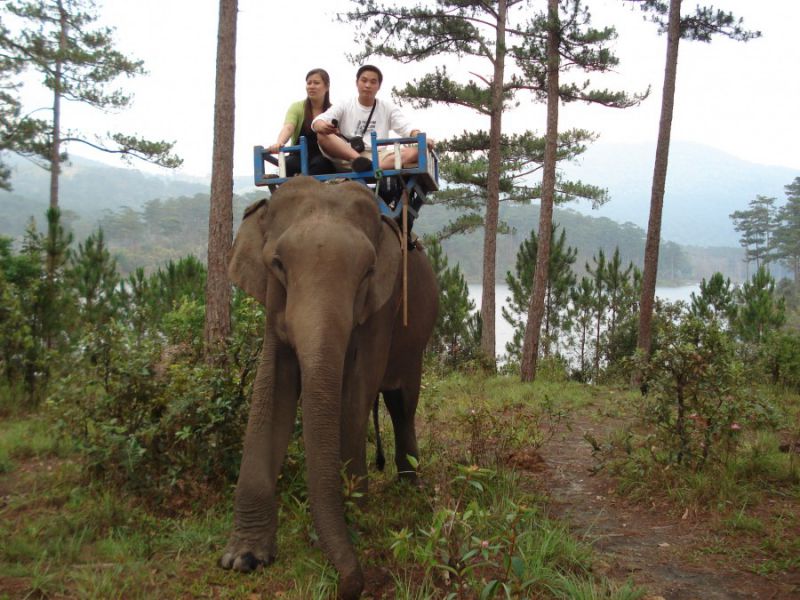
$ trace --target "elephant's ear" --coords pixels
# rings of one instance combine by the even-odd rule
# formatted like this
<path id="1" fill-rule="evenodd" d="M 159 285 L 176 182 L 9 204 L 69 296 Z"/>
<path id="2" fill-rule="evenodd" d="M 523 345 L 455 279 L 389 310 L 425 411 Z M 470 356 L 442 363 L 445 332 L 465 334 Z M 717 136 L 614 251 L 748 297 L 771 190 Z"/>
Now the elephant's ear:
<path id="1" fill-rule="evenodd" d="M 264 199 L 259 202 L 248 207 L 245 211 L 243 221 L 238 230 L 233 245 L 228 270 L 229 279 L 237 286 L 264 305 L 266 300 L 267 271 L 262 258 L 262 249 L 265 242 L 265 217 L 268 210 L 268 200 Z"/>
<path id="2" fill-rule="evenodd" d="M 364 312 L 359 319 L 359 323 L 363 323 L 373 314 L 383 307 L 387 302 L 398 299 L 396 295 L 402 260 L 400 239 L 401 233 L 393 220 L 383 217 L 380 236 L 376 249 L 376 260 L 375 271 L 372 277 Z"/>

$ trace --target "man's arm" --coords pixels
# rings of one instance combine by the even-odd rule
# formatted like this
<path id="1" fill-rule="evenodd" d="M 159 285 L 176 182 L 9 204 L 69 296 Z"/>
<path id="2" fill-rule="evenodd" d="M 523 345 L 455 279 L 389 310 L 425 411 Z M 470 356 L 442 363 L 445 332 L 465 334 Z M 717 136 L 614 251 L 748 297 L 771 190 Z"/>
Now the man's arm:
<path id="1" fill-rule="evenodd" d="M 328 110 L 322 113 L 313 120 L 311 124 L 311 127 L 316 133 L 325 135 L 338 132 L 338 128 L 332 124 L 334 120 L 341 120 L 342 104 L 330 106 Z"/>
<path id="2" fill-rule="evenodd" d="M 421 130 L 413 126 L 412 124 L 403 113 L 396 105 L 392 105 L 389 117 L 389 121 L 390 129 L 394 131 L 403 137 L 413 137 L 419 134 Z"/>

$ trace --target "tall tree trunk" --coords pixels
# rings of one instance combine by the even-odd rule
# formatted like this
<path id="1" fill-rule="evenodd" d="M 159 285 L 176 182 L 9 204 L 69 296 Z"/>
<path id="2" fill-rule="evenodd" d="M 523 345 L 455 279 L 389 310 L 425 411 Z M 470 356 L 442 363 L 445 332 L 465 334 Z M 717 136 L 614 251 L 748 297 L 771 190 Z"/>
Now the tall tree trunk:
<path id="1" fill-rule="evenodd" d="M 599 376 L 599 372 L 601 349 L 601 343 L 600 339 L 603 309 L 599 307 L 596 313 L 595 346 L 595 351 L 593 359 L 593 381 L 596 385 Z M 597 303 L 598 301 L 598 307 L 602 306 L 602 291 L 598 293 Z"/>
<path id="2" fill-rule="evenodd" d="M 507 14 L 507 0 L 499 0 L 496 39 L 496 47 L 492 85 L 492 98 L 487 180 L 487 201 L 484 231 L 483 266 L 483 281 L 481 307 L 482 328 L 481 333 L 481 350 L 485 358 L 495 365 L 496 357 L 495 350 L 496 342 L 495 313 L 496 242 L 499 213 L 499 183 L 501 168 L 500 144 L 502 120 L 505 47 L 505 34 Z"/>
<path id="3" fill-rule="evenodd" d="M 659 253 L 661 223 L 667 171 L 676 81 L 679 44 L 680 40 L 680 16 L 681 0 L 670 0 L 666 61 L 658 139 L 655 160 L 651 196 L 651 201 L 645 252 L 640 305 L 640 313 L 637 346 L 646 356 L 650 355 L 652 344 L 652 322 Z M 634 374 L 633 384 L 638 384 L 639 374 Z"/>
<path id="4" fill-rule="evenodd" d="M 208 273 L 206 289 L 206 305 L 205 328 L 206 355 L 210 360 L 215 355 L 214 351 L 224 344 L 231 331 L 230 315 L 231 287 L 227 274 L 227 268 L 232 240 L 233 151 L 234 145 L 236 49 L 238 0 L 220 0 L 216 72 L 213 156 L 210 203 L 208 249 Z"/>
<path id="5" fill-rule="evenodd" d="M 523 344 L 521 364 L 521 379 L 525 382 L 532 382 L 536 376 L 538 353 L 542 320 L 544 315 L 545 295 L 547 286 L 555 187 L 555 175 L 558 135 L 559 78 L 560 59 L 559 51 L 558 0 L 548 0 L 547 77 L 547 126 L 546 131 L 541 206 L 539 223 L 537 260 Z"/>
<path id="6" fill-rule="evenodd" d="M 62 1 L 58 0 L 59 18 L 60 29 L 59 34 L 59 56 L 55 61 L 53 88 L 53 118 L 50 154 L 50 192 L 49 205 L 51 210 L 57 211 L 59 206 L 59 180 L 61 169 L 60 163 L 61 159 L 60 149 L 61 139 L 60 131 L 61 113 L 62 78 L 63 63 L 62 58 L 67 49 L 67 14 L 64 9 Z M 56 257 L 53 251 L 57 234 L 58 219 L 55 220 L 48 215 L 48 239 L 52 242 L 48 248 L 46 263 L 46 274 L 49 286 L 54 284 L 56 265 Z M 48 337 L 47 347 L 51 347 L 51 341 Z"/>
<path id="7" fill-rule="evenodd" d="M 60 29 L 59 38 L 59 56 L 55 63 L 53 87 L 53 110 L 52 143 L 50 150 L 50 208 L 58 208 L 59 198 L 60 154 L 61 137 L 60 133 L 62 81 L 62 60 L 61 55 L 67 51 L 67 15 L 61 0 L 58 3 Z"/>

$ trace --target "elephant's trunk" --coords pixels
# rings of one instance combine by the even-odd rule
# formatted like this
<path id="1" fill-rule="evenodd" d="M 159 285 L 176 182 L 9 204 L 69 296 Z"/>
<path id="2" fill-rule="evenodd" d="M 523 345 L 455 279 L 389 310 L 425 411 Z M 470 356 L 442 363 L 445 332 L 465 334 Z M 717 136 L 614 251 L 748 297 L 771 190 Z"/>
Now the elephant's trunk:
<path id="1" fill-rule="evenodd" d="M 302 373 L 303 431 L 312 517 L 323 551 L 339 573 L 339 598 L 345 599 L 358 598 L 363 588 L 363 576 L 354 550 L 349 540 L 345 523 L 341 475 L 341 412 L 342 374 L 350 327 L 340 319 L 330 319 L 326 324 L 298 340 L 297 351 Z M 337 345 L 330 340 L 342 340 Z"/>

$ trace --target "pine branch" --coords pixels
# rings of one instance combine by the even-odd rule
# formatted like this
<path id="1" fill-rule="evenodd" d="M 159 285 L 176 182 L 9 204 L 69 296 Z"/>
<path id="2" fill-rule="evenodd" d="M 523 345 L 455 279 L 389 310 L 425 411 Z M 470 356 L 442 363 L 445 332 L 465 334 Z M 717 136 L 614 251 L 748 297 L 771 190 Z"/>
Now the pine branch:
<path id="1" fill-rule="evenodd" d="M 90 146 L 95 149 L 111 154 L 120 154 L 125 161 L 134 158 L 170 169 L 180 167 L 183 163 L 183 159 L 169 152 L 175 144 L 162 141 L 155 142 L 136 137 L 119 134 L 109 134 L 110 139 L 118 144 L 119 148 L 110 148 L 100 144 L 94 143 L 79 137 L 66 137 L 62 139 L 62 143 L 77 142 Z"/>

